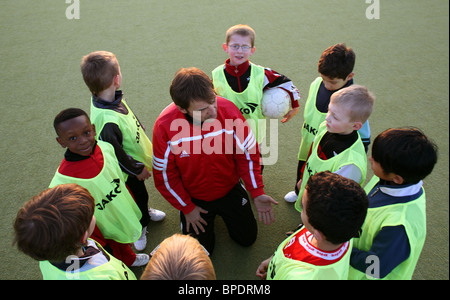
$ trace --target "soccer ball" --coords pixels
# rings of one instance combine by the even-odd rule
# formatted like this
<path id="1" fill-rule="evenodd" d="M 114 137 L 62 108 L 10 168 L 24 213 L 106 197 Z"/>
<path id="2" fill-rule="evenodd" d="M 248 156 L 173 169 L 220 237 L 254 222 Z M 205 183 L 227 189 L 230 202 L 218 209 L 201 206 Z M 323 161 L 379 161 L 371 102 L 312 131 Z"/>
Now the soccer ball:
<path id="1" fill-rule="evenodd" d="M 283 117 L 290 109 L 290 97 L 288 93 L 284 89 L 278 88 L 271 88 L 264 91 L 262 100 L 261 105 L 262 112 L 265 117 L 278 119 Z"/>

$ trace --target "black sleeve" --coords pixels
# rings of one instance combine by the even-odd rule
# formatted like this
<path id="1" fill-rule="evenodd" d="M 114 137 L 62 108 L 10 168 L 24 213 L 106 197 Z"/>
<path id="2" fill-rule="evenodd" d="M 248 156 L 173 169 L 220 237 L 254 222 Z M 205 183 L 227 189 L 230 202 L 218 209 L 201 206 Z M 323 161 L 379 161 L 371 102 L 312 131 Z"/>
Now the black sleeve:
<path id="1" fill-rule="evenodd" d="M 123 137 L 122 133 L 117 124 L 112 123 L 108 123 L 104 125 L 98 139 L 110 143 L 114 147 L 115 153 L 120 165 L 121 169 L 127 174 L 135 176 L 141 173 L 144 167 L 144 164 L 134 159 L 125 152 L 123 148 Z"/>

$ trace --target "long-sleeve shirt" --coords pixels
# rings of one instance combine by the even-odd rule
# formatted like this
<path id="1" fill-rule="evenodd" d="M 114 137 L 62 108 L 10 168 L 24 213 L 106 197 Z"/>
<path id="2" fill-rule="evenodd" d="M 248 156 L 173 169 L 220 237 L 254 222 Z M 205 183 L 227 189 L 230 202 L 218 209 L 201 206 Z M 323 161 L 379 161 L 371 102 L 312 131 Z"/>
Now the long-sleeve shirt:
<path id="1" fill-rule="evenodd" d="M 242 115 L 233 103 L 217 95 L 217 118 L 213 121 L 204 123 L 200 126 L 188 121 L 186 117 L 173 103 L 166 108 L 156 120 L 153 131 L 153 175 L 155 186 L 162 195 L 172 206 L 186 214 L 192 211 L 195 207 L 190 197 L 205 201 L 213 201 L 226 195 L 242 178 L 247 189 L 253 198 L 264 194 L 260 165 L 260 154 L 256 139 Z"/>

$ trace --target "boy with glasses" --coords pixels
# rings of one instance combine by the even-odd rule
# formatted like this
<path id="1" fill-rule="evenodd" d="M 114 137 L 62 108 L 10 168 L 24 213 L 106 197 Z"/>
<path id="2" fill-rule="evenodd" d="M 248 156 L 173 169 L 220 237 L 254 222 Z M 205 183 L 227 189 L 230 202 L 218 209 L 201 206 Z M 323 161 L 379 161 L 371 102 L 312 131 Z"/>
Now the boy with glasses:
<path id="1" fill-rule="evenodd" d="M 298 101 L 300 97 L 298 90 L 289 78 L 270 69 L 251 63 L 248 58 L 255 52 L 254 42 L 255 40 L 255 32 L 250 26 L 239 24 L 228 29 L 226 35 L 226 43 L 223 44 L 223 49 L 229 56 L 225 63 L 214 69 L 212 73 L 214 87 L 217 94 L 231 101 L 239 108 L 245 119 L 251 119 L 255 121 L 249 123 L 260 145 L 265 135 L 265 121 L 258 124 L 258 120 L 266 118 L 262 115 L 261 104 L 264 89 L 278 87 L 287 91 L 290 95 L 292 108 L 284 117 L 280 122 L 285 123 L 298 113 L 299 107 Z M 260 126 L 264 128 L 257 128 Z"/>

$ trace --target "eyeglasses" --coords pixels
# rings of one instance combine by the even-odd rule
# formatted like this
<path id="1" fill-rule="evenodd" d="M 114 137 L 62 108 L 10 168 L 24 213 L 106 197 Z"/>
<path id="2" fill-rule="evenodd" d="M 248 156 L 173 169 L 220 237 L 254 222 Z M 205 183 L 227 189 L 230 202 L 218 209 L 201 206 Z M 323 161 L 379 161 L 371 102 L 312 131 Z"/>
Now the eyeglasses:
<path id="1" fill-rule="evenodd" d="M 249 51 L 252 47 L 247 45 L 243 45 L 233 44 L 228 46 L 230 47 L 230 48 L 235 51 L 239 50 L 240 47 L 244 52 L 245 52 Z"/>

